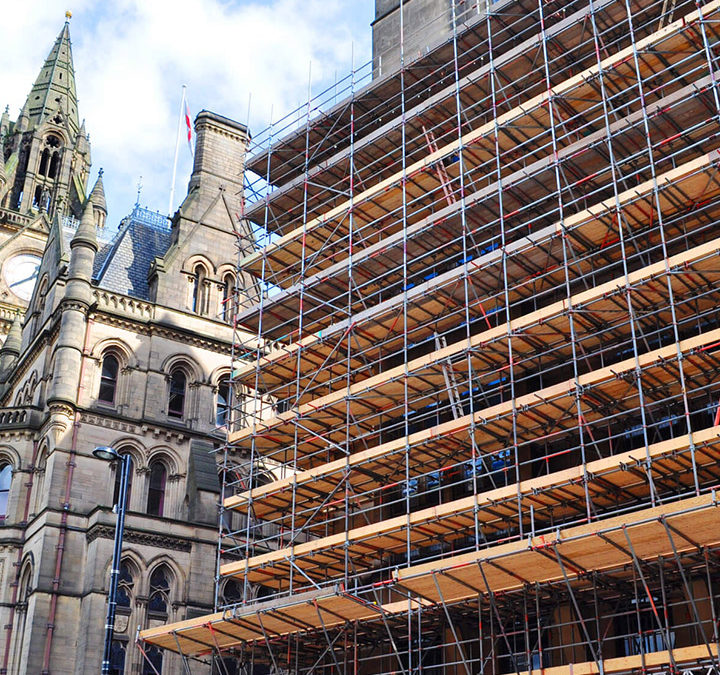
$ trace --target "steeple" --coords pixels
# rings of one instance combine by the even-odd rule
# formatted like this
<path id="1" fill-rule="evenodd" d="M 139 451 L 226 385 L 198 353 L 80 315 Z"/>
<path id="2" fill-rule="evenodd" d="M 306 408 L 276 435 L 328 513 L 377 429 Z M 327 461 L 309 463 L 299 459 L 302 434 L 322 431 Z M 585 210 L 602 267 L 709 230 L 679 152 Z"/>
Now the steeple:
<path id="1" fill-rule="evenodd" d="M 48 118 L 58 115 L 65 120 L 73 136 L 78 132 L 80 127 L 77 109 L 77 99 L 69 27 L 69 16 L 66 20 L 30 92 L 25 106 L 31 125 L 38 125 Z"/>
<path id="2" fill-rule="evenodd" d="M 107 208 L 102 177 L 103 175 L 103 171 L 102 167 L 99 171 L 97 180 L 90 195 L 89 200 L 92 204 L 96 228 L 101 229 L 104 227 L 107 214 Z"/>

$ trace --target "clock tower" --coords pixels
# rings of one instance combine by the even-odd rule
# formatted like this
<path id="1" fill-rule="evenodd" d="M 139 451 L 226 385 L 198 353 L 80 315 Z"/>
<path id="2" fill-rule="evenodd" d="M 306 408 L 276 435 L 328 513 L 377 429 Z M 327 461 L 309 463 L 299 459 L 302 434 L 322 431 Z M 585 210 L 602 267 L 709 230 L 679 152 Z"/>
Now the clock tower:
<path id="1" fill-rule="evenodd" d="M 4 341 L 16 313 L 25 311 L 30 298 L 52 219 L 79 219 L 85 202 L 91 161 L 90 146 L 84 123 L 80 123 L 78 111 L 68 16 L 33 85 L 25 103 L 16 120 L 11 122 L 7 106 L 0 120 L 0 342 Z"/>

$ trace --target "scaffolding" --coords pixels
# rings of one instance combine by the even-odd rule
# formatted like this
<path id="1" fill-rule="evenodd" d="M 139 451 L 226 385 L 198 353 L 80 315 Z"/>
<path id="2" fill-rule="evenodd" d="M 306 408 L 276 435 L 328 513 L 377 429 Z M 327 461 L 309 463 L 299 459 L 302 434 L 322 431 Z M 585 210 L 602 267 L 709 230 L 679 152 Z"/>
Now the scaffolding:
<path id="1" fill-rule="evenodd" d="M 216 613 L 141 632 L 141 641 L 183 654 L 187 673 L 198 660 L 218 673 L 487 674 L 590 675 L 644 673 L 718 674 L 720 650 L 720 302 L 720 3 L 676 0 L 450 0 L 451 20 L 422 54 L 405 54 L 404 2 L 400 2 L 400 69 L 383 75 L 376 58 L 255 137 L 247 163 L 244 217 L 255 227 L 256 250 L 240 249 L 238 275 L 256 295 L 236 306 L 232 382 L 236 406 L 224 449 Z"/>

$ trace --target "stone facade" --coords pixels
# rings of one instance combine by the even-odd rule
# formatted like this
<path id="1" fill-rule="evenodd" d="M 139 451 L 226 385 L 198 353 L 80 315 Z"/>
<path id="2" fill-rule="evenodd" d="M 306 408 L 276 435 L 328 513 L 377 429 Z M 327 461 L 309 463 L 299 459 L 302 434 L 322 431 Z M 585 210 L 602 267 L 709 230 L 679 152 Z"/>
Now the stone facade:
<path id="1" fill-rule="evenodd" d="M 110 564 L 113 546 L 116 467 L 92 456 L 94 447 L 108 445 L 131 455 L 133 464 L 120 585 L 121 590 L 114 649 L 116 673 L 154 673 L 134 643 L 136 629 L 208 613 L 214 605 L 220 482 L 213 449 L 223 445 L 231 396 L 228 384 L 235 298 L 243 304 L 245 281 L 234 278 L 237 246 L 252 247 L 252 236 L 238 217 L 243 159 L 248 137 L 244 126 L 205 110 L 196 118 L 197 146 L 189 193 L 171 222 L 137 207 L 111 239 L 104 234 L 105 203 L 101 177 L 88 198 L 75 189 L 86 185 L 90 154 L 78 155 L 88 166 L 53 195 L 50 207 L 28 215 L 44 225 L 27 230 L 43 256 L 24 320 L 16 314 L 0 356 L 0 490 L 0 530 L 0 673 L 96 673 L 100 671 Z M 182 665 L 169 654 L 152 653 L 147 655 L 161 673 L 181 672 Z M 67 23 L 55 46 L 72 65 Z M 29 144 L 40 143 L 52 122 L 36 123 Z M 60 101 L 76 114 L 73 77 L 73 92 Z M 41 74 L 38 81 L 52 94 L 54 80 Z M 17 206 L 15 193 L 6 191 L 3 197 Z M 25 214 L 25 195 L 14 214 Z M 77 213 L 73 210 L 76 196 L 82 202 Z M 66 123 L 67 143 L 74 125 Z M 7 184 L 20 185 L 20 174 Z"/>
<path id="2" fill-rule="evenodd" d="M 402 5 L 403 51 L 405 65 L 422 56 L 443 41 L 451 37 L 453 24 L 453 4 L 455 4 L 455 19 L 459 24 L 480 12 L 485 3 L 475 0 L 459 3 L 448 0 L 375 0 L 375 17 L 372 27 L 373 77 L 389 76 L 400 68 L 401 58 L 401 7 Z"/>
<path id="3" fill-rule="evenodd" d="M 33 264 L 42 254 L 52 218 L 57 215 L 63 219 L 79 218 L 85 201 L 91 161 L 89 139 L 84 126 L 79 121 L 69 26 L 67 21 L 56 40 L 38 76 L 16 121 L 11 123 L 7 107 L 0 120 L 0 260 L 2 267 L 0 278 L 0 343 L 6 336 L 15 313 L 26 309 L 32 285 L 26 279 L 32 274 Z"/>

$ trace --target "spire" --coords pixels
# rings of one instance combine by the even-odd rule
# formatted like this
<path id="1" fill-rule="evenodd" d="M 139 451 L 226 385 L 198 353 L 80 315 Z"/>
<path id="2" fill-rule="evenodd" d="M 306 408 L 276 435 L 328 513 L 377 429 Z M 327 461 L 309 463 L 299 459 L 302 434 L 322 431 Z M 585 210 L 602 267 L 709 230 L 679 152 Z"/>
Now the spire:
<path id="1" fill-rule="evenodd" d="M 103 169 L 101 168 L 98 173 L 98 177 L 90 195 L 89 199 L 93 204 L 96 209 L 100 209 L 107 215 L 107 208 L 104 190 L 103 179 Z"/>
<path id="2" fill-rule="evenodd" d="M 16 130 L 20 132 L 24 132 L 28 129 L 29 125 L 28 101 L 26 101 L 21 111 L 16 123 Z"/>
<path id="3" fill-rule="evenodd" d="M 6 106 L 2 115 L 0 118 L 0 136 L 3 136 L 8 133 L 9 129 L 9 106 Z"/>
<path id="4" fill-rule="evenodd" d="M 74 135 L 79 131 L 79 122 L 77 110 L 77 99 L 69 27 L 69 16 L 66 15 L 66 21 L 44 63 L 29 95 L 25 106 L 31 123 L 37 124 L 42 123 L 49 115 L 55 115 L 58 111 L 67 122 Z"/>
<path id="5" fill-rule="evenodd" d="M 86 202 L 80 223 L 70 243 L 71 250 L 80 244 L 84 244 L 90 246 L 97 252 L 98 248 L 97 235 L 92 201 L 89 198 Z"/>
<path id="6" fill-rule="evenodd" d="M 99 171 L 97 180 L 93 188 L 89 198 L 89 202 L 92 203 L 95 223 L 97 229 L 100 230 L 104 229 L 107 213 L 107 209 L 102 176 L 103 176 L 103 171 L 102 167 Z"/>

